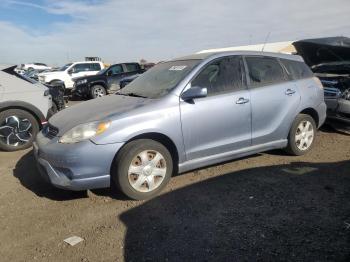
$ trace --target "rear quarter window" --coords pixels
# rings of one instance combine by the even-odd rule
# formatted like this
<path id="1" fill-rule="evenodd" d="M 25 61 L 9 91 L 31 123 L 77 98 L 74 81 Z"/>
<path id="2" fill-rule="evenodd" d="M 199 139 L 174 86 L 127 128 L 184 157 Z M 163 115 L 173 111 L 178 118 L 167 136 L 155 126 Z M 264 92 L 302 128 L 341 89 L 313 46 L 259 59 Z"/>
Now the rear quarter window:
<path id="1" fill-rule="evenodd" d="M 255 56 L 249 57 L 249 56 L 245 58 L 249 72 L 250 86 L 255 87 L 264 86 L 278 83 L 283 82 L 287 80 L 284 72 L 282 67 L 276 58 L 271 57 L 267 57 L 261 56 L 263 57 Z"/>
<path id="2" fill-rule="evenodd" d="M 296 61 L 292 60 L 284 59 L 280 59 L 281 62 L 285 68 L 287 72 L 287 73 L 291 78 L 291 79 L 295 80 L 313 77 L 313 73 L 309 67 L 303 62 Z"/>
<path id="3" fill-rule="evenodd" d="M 90 70 L 93 71 L 100 71 L 101 69 L 101 65 L 98 63 L 94 63 L 90 64 Z"/>
<path id="4" fill-rule="evenodd" d="M 137 64 L 125 64 L 125 65 L 127 72 L 132 72 L 139 71 L 139 65 Z"/>

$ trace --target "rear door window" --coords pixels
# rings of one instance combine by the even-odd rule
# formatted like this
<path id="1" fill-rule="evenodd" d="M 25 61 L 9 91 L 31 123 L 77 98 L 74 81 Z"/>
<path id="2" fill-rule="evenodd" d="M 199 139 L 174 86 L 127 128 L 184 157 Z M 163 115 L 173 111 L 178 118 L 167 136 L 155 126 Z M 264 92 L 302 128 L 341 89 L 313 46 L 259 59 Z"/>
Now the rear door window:
<path id="1" fill-rule="evenodd" d="M 101 65 L 98 63 L 91 63 L 90 66 L 90 71 L 100 71 L 101 69 Z"/>
<path id="2" fill-rule="evenodd" d="M 130 64 L 125 64 L 125 65 L 127 72 L 134 72 L 139 71 L 139 65 L 134 63 L 128 63 Z"/>
<path id="3" fill-rule="evenodd" d="M 296 61 L 285 59 L 280 59 L 281 62 L 285 68 L 287 72 L 288 76 L 289 76 L 294 80 L 306 78 L 313 77 L 313 74 L 310 68 L 303 62 Z"/>
<path id="4" fill-rule="evenodd" d="M 246 57 L 245 58 L 249 72 L 250 85 L 253 87 L 265 86 L 282 82 L 287 80 L 284 73 L 283 69 L 277 59 L 270 57 L 257 57 Z"/>
<path id="5" fill-rule="evenodd" d="M 244 88 L 243 80 L 242 63 L 241 57 L 237 56 L 231 57 L 226 57 L 218 59 L 206 66 L 191 83 L 192 86 L 206 87 L 208 91 L 209 96 L 241 89 Z"/>
<path id="6" fill-rule="evenodd" d="M 84 64 L 78 64 L 74 65 L 73 69 L 72 67 L 73 73 L 77 73 L 87 71 L 91 71 L 90 69 L 90 65 L 86 63 L 82 63 Z"/>

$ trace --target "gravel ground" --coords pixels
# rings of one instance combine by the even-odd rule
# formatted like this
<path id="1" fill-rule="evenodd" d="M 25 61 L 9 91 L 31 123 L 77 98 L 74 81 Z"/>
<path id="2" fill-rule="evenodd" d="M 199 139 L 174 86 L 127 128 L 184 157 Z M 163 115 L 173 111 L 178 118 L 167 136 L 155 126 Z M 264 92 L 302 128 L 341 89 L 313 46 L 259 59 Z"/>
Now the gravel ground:
<path id="1" fill-rule="evenodd" d="M 274 151 L 256 155 L 174 177 L 160 196 L 145 202 L 129 201 L 115 190 L 98 190 L 91 192 L 72 192 L 56 189 L 46 183 L 38 176 L 31 150 L 13 153 L 0 152 L 0 260 L 7 261 L 191 261 L 277 261 L 350 261 L 350 136 L 324 129 L 318 133 L 318 140 L 312 152 L 303 157 L 286 156 L 282 151 Z M 66 244 L 62 240 L 75 235 L 85 240 L 73 247 Z"/>

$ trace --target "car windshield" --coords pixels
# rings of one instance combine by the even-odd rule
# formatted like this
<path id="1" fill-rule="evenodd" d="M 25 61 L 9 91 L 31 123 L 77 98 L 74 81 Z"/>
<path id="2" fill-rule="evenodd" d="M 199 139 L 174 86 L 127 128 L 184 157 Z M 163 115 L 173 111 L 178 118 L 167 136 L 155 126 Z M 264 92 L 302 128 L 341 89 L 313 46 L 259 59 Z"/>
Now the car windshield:
<path id="1" fill-rule="evenodd" d="M 72 63 L 68 63 L 70 64 L 67 64 L 63 66 L 59 69 L 56 71 L 64 71 L 69 67 L 73 64 Z"/>
<path id="2" fill-rule="evenodd" d="M 141 75 L 133 81 L 120 91 L 116 94 L 125 95 L 130 95 L 151 98 L 159 98 L 167 94 L 181 82 L 184 78 L 201 60 L 179 60 L 177 61 L 172 61 L 161 63 L 155 66 L 146 72 Z"/>

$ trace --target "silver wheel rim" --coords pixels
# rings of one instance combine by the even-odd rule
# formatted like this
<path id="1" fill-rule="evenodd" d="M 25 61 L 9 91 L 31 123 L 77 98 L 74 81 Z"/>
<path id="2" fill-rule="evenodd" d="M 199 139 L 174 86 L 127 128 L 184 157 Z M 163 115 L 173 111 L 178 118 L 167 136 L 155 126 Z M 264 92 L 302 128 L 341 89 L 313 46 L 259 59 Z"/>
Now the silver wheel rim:
<path id="1" fill-rule="evenodd" d="M 27 119 L 25 118 L 21 118 L 17 116 L 9 116 L 1 123 L 0 124 L 0 140 L 4 143 L 10 146 L 20 146 L 26 144 L 31 139 L 32 135 L 32 126 L 31 122 Z"/>
<path id="2" fill-rule="evenodd" d="M 105 93 L 103 89 L 104 88 L 97 87 L 99 88 L 95 88 L 94 91 L 95 97 L 101 97 L 105 95 Z"/>
<path id="3" fill-rule="evenodd" d="M 298 149 L 304 151 L 308 149 L 311 145 L 314 139 L 314 129 L 312 123 L 309 121 L 305 120 L 301 122 L 300 123 L 297 128 L 295 136 L 295 142 Z"/>
<path id="4" fill-rule="evenodd" d="M 154 150 L 146 150 L 137 154 L 133 159 L 129 167 L 128 172 L 128 179 L 130 184 L 136 191 L 145 193 L 150 192 L 158 188 L 162 183 L 166 175 L 167 168 L 165 159 L 162 154 Z"/>

